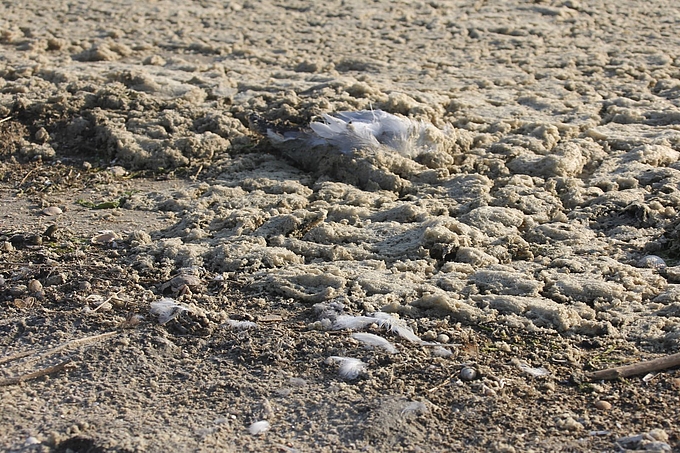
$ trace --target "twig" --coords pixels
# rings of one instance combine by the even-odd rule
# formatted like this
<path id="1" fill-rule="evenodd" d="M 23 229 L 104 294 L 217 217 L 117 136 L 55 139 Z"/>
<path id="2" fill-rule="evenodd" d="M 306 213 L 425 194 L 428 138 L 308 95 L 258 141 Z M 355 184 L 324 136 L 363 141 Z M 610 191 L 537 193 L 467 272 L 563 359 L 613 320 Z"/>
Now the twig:
<path id="1" fill-rule="evenodd" d="M 0 364 L 2 364 L 16 360 L 17 360 L 30 355 L 33 354 L 33 351 L 23 351 L 25 352 L 18 353 L 8 356 L 0 358 Z"/>
<path id="2" fill-rule="evenodd" d="M 7 118 L 0 119 L 0 124 L 10 120 L 13 117 L 9 116 L 11 117 L 5 117 Z"/>
<path id="3" fill-rule="evenodd" d="M 427 392 L 432 392 L 436 391 L 445 386 L 449 384 L 453 379 L 453 375 L 451 376 L 450 376 L 439 384 L 427 390 Z"/>
<path id="4" fill-rule="evenodd" d="M 680 365 L 680 353 L 676 353 L 668 356 L 634 364 L 616 367 L 588 373 L 585 375 L 591 380 L 612 379 L 623 378 L 662 370 Z"/>
<path id="5" fill-rule="evenodd" d="M 118 330 L 91 336 L 73 340 L 42 352 L 35 353 L 36 355 L 35 359 L 49 355 L 51 355 L 64 349 L 90 343 L 117 335 L 119 334 Z M 23 353 L 19 353 L 6 357 L 0 358 L 0 364 L 10 362 L 34 354 L 34 352 L 27 352 Z"/>
<path id="6" fill-rule="evenodd" d="M 5 386 L 17 384 L 22 382 L 55 373 L 64 370 L 68 365 L 72 363 L 72 361 L 70 358 L 65 361 L 53 366 L 45 368 L 29 373 L 5 379 L 0 380 L 0 386 Z"/>
<path id="7" fill-rule="evenodd" d="M 17 185 L 16 187 L 20 187 L 26 180 L 37 168 L 38 167 L 35 167 L 27 172 L 27 173 Z"/>

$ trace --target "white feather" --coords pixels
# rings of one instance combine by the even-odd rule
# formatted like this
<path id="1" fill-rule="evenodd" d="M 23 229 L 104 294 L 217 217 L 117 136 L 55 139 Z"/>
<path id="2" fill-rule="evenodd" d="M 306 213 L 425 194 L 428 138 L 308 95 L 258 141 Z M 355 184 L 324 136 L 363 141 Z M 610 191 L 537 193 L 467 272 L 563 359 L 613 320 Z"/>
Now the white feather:
<path id="1" fill-rule="evenodd" d="M 393 354 L 398 352 L 396 348 L 392 343 L 385 339 L 377 335 L 369 333 L 356 332 L 352 334 L 352 338 L 353 338 L 369 346 L 382 348 L 388 352 L 388 353 Z"/>
<path id="2" fill-rule="evenodd" d="M 330 356 L 327 360 L 333 363 L 337 363 L 339 366 L 338 372 L 340 376 L 346 379 L 354 379 L 358 377 L 361 373 L 365 372 L 367 365 L 359 359 L 337 356 Z"/>
<path id="3" fill-rule="evenodd" d="M 150 312 L 158 317 L 158 322 L 163 325 L 183 313 L 186 312 L 193 311 L 190 307 L 176 302 L 170 298 L 163 298 L 150 304 Z"/>
<path id="4" fill-rule="evenodd" d="M 344 330 L 342 329 L 357 330 L 362 329 L 378 321 L 376 317 L 360 316 L 342 315 L 337 317 L 333 325 L 333 330 Z"/>
<path id="5" fill-rule="evenodd" d="M 332 115 L 323 114 L 323 122 L 312 122 L 309 127 L 316 136 L 346 155 L 356 149 L 384 145 L 402 154 L 409 155 L 414 151 L 413 146 L 420 141 L 420 136 L 426 127 L 423 123 L 412 120 L 408 118 L 390 114 L 381 110 L 365 110 L 353 112 L 338 112 Z"/>
<path id="6" fill-rule="evenodd" d="M 258 421 L 253 423 L 249 426 L 248 430 L 251 435 L 256 435 L 261 434 L 269 430 L 271 426 L 269 422 L 265 420 L 261 420 L 263 421 Z"/>
<path id="7" fill-rule="evenodd" d="M 377 323 L 382 327 L 392 332 L 413 343 L 422 343 L 423 341 L 415 334 L 411 328 L 406 325 L 404 321 L 392 316 L 389 314 L 381 312 L 376 312 L 373 316 L 378 320 Z"/>
<path id="8" fill-rule="evenodd" d="M 357 330 L 362 329 L 371 324 L 375 324 L 391 332 L 395 333 L 401 337 L 413 343 L 423 344 L 423 340 L 416 335 L 411 328 L 406 325 L 403 321 L 386 313 L 381 312 L 377 312 L 370 316 L 358 316 L 342 315 L 337 317 L 333 325 L 334 330 L 340 330 L 344 329 Z"/>
<path id="9" fill-rule="evenodd" d="M 232 328 L 238 330 L 244 330 L 252 328 L 257 328 L 257 324 L 253 322 L 249 321 L 240 321 L 229 319 L 226 322 L 227 326 L 228 325 Z"/>

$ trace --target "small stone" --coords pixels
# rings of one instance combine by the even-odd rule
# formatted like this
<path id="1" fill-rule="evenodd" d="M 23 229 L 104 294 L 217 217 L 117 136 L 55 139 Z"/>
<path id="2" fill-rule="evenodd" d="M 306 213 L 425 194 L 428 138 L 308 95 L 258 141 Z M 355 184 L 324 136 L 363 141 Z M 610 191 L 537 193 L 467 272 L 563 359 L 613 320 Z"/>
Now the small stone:
<path id="1" fill-rule="evenodd" d="M 434 341 L 437 337 L 437 335 L 435 331 L 429 330 L 423 334 L 421 338 L 426 341 Z"/>
<path id="2" fill-rule="evenodd" d="M 662 442 L 668 442 L 669 438 L 668 434 L 663 429 L 657 428 L 656 429 L 652 429 L 649 433 L 649 435 L 657 441 Z"/>
<path id="3" fill-rule="evenodd" d="M 661 257 L 654 255 L 647 255 L 641 259 L 638 263 L 639 266 L 642 267 L 654 269 L 662 269 L 666 267 L 666 263 Z"/>
<path id="4" fill-rule="evenodd" d="M 470 367 L 464 367 L 460 372 L 460 376 L 461 380 L 466 381 L 470 381 L 474 380 L 477 376 L 477 372 L 474 368 Z"/>
<path id="5" fill-rule="evenodd" d="M 573 417 L 570 416 L 558 423 L 558 427 L 565 430 L 574 431 L 578 431 L 583 429 L 585 427 L 580 422 L 576 421 Z"/>
<path id="6" fill-rule="evenodd" d="M 58 229 L 57 225 L 56 224 L 52 224 L 47 227 L 43 234 L 43 236 L 47 237 L 48 238 L 53 239 Z"/>
<path id="7" fill-rule="evenodd" d="M 599 400 L 594 403 L 594 406 L 598 409 L 603 411 L 607 411 L 611 409 L 612 408 L 612 404 L 607 401 L 601 400 Z"/>
<path id="8" fill-rule="evenodd" d="M 47 142 L 50 138 L 50 136 L 46 129 L 42 127 L 36 131 L 35 136 L 35 140 L 39 143 L 43 143 Z"/>
<path id="9" fill-rule="evenodd" d="M 28 282 L 28 291 L 31 293 L 36 293 L 42 290 L 43 286 L 40 281 L 34 279 Z"/>
<path id="10" fill-rule="evenodd" d="M 54 216 L 59 215 L 63 213 L 62 209 L 56 206 L 49 206 L 42 210 L 42 214 L 48 216 Z"/>
<path id="11" fill-rule="evenodd" d="M 450 339 L 450 338 L 448 335 L 444 334 L 439 334 L 436 339 L 437 339 L 438 342 L 445 344 L 449 343 Z"/>

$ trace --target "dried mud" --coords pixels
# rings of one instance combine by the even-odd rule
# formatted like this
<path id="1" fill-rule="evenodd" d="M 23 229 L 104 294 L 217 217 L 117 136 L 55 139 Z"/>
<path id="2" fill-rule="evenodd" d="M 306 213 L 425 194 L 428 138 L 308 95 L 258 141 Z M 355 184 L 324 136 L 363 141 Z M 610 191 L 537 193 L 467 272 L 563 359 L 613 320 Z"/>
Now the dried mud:
<path id="1" fill-rule="evenodd" d="M 589 382 L 587 372 L 678 352 L 680 334 L 680 100 L 680 14 L 671 2 L 514 2 L 497 5 L 480 2 L 221 2 L 207 0 L 180 6 L 173 1 L 0 3 L 0 236 L 1 378 L 0 448 L 11 451 L 669 451 L 679 448 L 678 370 L 611 381 Z M 433 124 L 435 147 L 408 157 L 385 149 L 341 153 L 275 148 L 261 132 L 304 127 L 321 113 L 374 108 Z M 383 336 L 396 345 L 397 353 L 367 346 L 333 324 L 340 315 L 364 316 L 388 312 L 426 343 L 411 342 L 375 323 L 359 330 Z M 149 306 L 165 296 L 182 305 L 160 322 Z M 363 360 L 357 378 L 338 374 L 337 356 Z"/>

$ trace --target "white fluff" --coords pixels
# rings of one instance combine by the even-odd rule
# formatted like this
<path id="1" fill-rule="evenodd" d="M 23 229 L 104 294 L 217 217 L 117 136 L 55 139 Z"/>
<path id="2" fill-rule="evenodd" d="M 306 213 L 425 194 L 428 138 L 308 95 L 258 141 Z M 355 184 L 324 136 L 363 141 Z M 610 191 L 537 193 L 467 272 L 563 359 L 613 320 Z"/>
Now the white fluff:
<path id="1" fill-rule="evenodd" d="M 550 371 L 543 367 L 531 367 L 525 364 L 520 364 L 519 367 L 522 371 L 534 377 L 542 377 L 550 375 Z"/>
<path id="2" fill-rule="evenodd" d="M 375 312 L 374 316 L 378 321 L 378 325 L 392 332 L 413 343 L 422 343 L 422 340 L 415 334 L 411 328 L 406 325 L 404 321 L 383 312 Z"/>
<path id="3" fill-rule="evenodd" d="M 269 422 L 265 420 L 261 420 L 263 421 L 258 421 L 253 423 L 249 426 L 248 430 L 251 435 L 256 435 L 261 434 L 267 432 L 270 428 L 271 426 Z"/>
<path id="4" fill-rule="evenodd" d="M 371 324 L 375 324 L 392 332 L 413 343 L 417 343 L 422 344 L 423 342 L 404 321 L 383 312 L 377 312 L 370 316 L 354 316 L 346 315 L 338 316 L 333 325 L 333 329 L 338 330 L 346 329 L 355 330 L 362 329 Z"/>
<path id="5" fill-rule="evenodd" d="M 244 330 L 253 328 L 257 328 L 257 324 L 253 322 L 249 321 L 240 321 L 229 319 L 226 322 L 224 322 L 232 328 L 238 330 Z"/>
<path id="6" fill-rule="evenodd" d="M 436 147 L 432 142 L 427 130 L 437 130 L 433 125 L 388 113 L 381 110 L 363 110 L 351 112 L 346 111 L 322 115 L 323 121 L 311 123 L 308 131 L 296 131 L 288 132 L 282 135 L 269 129 L 267 135 L 273 143 L 278 144 L 293 140 L 304 140 L 307 147 L 326 146 L 333 148 L 344 154 L 348 154 L 357 149 L 364 148 L 374 148 L 382 146 L 389 148 L 403 155 L 410 157 L 418 152 Z"/>
<path id="7" fill-rule="evenodd" d="M 329 356 L 328 361 L 332 363 L 337 363 L 339 366 L 338 372 L 340 376 L 346 379 L 356 379 L 361 373 L 365 372 L 367 365 L 359 359 L 337 356 Z"/>
<path id="8" fill-rule="evenodd" d="M 151 314 L 156 315 L 160 324 L 164 324 L 175 318 L 183 313 L 193 311 L 190 307 L 176 302 L 170 298 L 163 298 L 150 304 L 150 310 Z"/>
<path id="9" fill-rule="evenodd" d="M 334 330 L 341 330 L 345 329 L 354 330 L 362 329 L 374 323 L 377 323 L 378 319 L 374 317 L 365 316 L 361 316 L 341 315 L 336 318 L 333 326 Z"/>
<path id="10" fill-rule="evenodd" d="M 352 334 L 352 338 L 353 338 L 369 346 L 382 348 L 388 352 L 388 353 L 393 354 L 398 352 L 396 348 L 392 343 L 385 339 L 377 335 L 369 333 L 356 332 Z"/>

